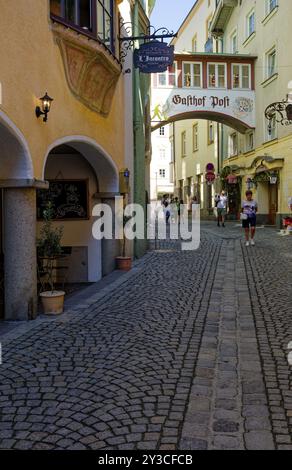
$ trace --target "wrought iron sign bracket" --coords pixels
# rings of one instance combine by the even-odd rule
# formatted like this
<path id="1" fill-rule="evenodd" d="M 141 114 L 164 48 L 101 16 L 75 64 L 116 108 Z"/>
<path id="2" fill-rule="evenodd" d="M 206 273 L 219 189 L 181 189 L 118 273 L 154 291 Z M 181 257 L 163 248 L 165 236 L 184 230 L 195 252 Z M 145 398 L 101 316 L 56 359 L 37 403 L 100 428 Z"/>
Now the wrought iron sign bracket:
<path id="1" fill-rule="evenodd" d="M 269 122 L 268 127 L 268 131 L 270 135 L 272 131 L 272 121 L 274 120 L 284 126 L 292 125 L 292 103 L 288 98 L 280 102 L 276 102 L 271 104 L 266 108 L 265 113 L 266 118 Z"/>
<path id="2" fill-rule="evenodd" d="M 132 36 L 133 24 L 130 22 L 125 23 L 121 22 L 120 27 L 120 35 L 118 39 L 121 44 L 120 51 L 120 62 L 124 65 L 128 52 L 133 49 L 136 41 L 141 41 L 145 43 L 152 41 L 156 41 L 161 40 L 162 44 L 165 39 L 177 37 L 177 33 L 170 31 L 164 27 L 157 29 L 156 30 L 154 26 L 150 25 L 148 27 L 145 35 L 136 36 Z M 128 70 L 124 73 L 129 73 L 129 68 Z"/>

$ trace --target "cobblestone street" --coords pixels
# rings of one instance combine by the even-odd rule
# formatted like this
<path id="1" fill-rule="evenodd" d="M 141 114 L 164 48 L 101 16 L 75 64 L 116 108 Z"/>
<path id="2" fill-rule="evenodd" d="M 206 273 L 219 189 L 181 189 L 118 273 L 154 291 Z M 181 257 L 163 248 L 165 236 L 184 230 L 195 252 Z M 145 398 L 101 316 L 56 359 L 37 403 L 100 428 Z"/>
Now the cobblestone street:
<path id="1" fill-rule="evenodd" d="M 241 229 L 231 222 L 225 230 L 212 223 L 202 223 L 201 248 L 193 252 L 181 252 L 175 242 L 161 243 L 159 249 L 151 251 L 135 265 L 134 269 L 57 318 L 40 317 L 34 322 L 20 324 L 0 335 L 2 346 L 2 364 L 0 368 L 0 449 L 82 449 L 105 450 L 135 449 L 166 450 L 223 449 L 292 449 L 292 378 L 288 358 L 288 345 L 292 338 L 292 238 L 279 236 L 273 228 L 258 229 L 256 247 L 245 248 Z"/>

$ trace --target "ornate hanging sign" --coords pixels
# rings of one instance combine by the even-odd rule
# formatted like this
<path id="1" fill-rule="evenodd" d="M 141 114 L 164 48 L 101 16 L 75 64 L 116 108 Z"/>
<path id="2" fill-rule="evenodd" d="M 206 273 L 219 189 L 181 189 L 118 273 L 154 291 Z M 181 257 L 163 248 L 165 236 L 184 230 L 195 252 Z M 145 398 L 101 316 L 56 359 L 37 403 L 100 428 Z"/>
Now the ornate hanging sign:
<path id="1" fill-rule="evenodd" d="M 134 62 L 135 68 L 139 68 L 142 73 L 158 73 L 165 72 L 169 66 L 172 66 L 174 61 L 174 46 L 168 46 L 166 43 L 157 41 L 152 41 L 141 45 L 140 48 L 134 51 Z"/>

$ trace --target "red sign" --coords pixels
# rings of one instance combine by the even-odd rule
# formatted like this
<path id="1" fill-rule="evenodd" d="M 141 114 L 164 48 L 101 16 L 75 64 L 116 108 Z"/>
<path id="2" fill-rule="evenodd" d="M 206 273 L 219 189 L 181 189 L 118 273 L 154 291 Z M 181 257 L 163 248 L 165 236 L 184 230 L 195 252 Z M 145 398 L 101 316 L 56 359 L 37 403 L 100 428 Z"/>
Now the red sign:
<path id="1" fill-rule="evenodd" d="M 207 172 L 205 176 L 207 182 L 213 182 L 216 178 L 215 174 L 213 173 L 215 172 Z"/>

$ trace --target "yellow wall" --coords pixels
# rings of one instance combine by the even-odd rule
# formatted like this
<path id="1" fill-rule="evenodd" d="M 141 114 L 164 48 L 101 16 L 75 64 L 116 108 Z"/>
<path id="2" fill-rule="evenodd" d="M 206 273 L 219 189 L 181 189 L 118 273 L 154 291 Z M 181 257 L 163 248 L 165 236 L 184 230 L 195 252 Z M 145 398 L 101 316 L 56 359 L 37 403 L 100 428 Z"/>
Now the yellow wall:
<path id="1" fill-rule="evenodd" d="M 82 135 L 93 139 L 112 157 L 118 168 L 124 167 L 124 131 L 122 114 L 124 109 L 123 94 L 123 78 L 121 74 L 116 90 L 111 109 L 110 114 L 105 118 L 92 111 L 76 99 L 71 92 L 66 81 L 65 72 L 59 48 L 54 41 L 53 33 L 50 29 L 49 0 L 0 0 L 0 28 L 1 34 L 0 57 L 0 82 L 2 86 L 2 102 L 0 110 L 4 112 L 23 134 L 28 144 L 33 162 L 35 178 L 42 179 L 44 160 L 48 147 L 57 140 L 65 136 Z M 55 99 L 46 124 L 35 117 L 35 108 L 39 103 L 38 98 L 46 92 Z"/>

